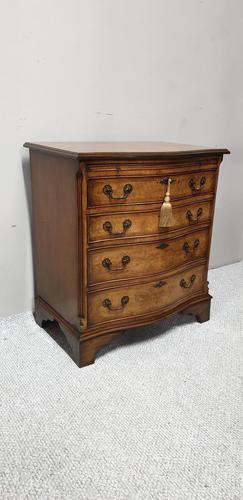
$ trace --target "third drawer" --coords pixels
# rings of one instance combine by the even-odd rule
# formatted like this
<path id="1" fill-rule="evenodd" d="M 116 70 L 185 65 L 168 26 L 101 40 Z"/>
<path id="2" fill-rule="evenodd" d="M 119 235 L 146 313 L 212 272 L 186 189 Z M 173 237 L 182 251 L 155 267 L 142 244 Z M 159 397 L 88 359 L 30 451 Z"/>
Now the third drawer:
<path id="1" fill-rule="evenodd" d="M 150 242 L 108 247 L 100 249 L 90 250 L 88 260 L 88 281 L 90 285 L 124 279 L 130 279 L 153 275 L 170 270 L 193 260 L 206 257 L 208 253 L 209 241 L 209 229 L 194 231 L 190 234 L 167 239 L 160 238 Z"/>

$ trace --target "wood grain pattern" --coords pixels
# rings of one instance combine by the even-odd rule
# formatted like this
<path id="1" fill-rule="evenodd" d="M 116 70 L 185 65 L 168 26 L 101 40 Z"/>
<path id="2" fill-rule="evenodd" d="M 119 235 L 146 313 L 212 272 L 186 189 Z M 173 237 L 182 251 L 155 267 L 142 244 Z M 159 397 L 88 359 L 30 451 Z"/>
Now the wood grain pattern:
<path id="1" fill-rule="evenodd" d="M 108 240 L 111 242 L 115 240 L 128 240 L 128 239 L 136 236 L 155 235 L 162 235 L 180 228 L 198 225 L 203 222 L 210 222 L 213 206 L 211 201 L 201 201 L 200 203 L 188 204 L 180 206 L 174 206 L 173 212 L 176 223 L 169 229 L 159 227 L 159 222 L 160 208 L 153 211 L 136 212 L 128 211 L 120 213 L 99 215 L 93 215 L 89 217 L 89 241 L 92 242 L 104 240 Z M 111 233 L 103 227 L 108 221 L 112 226 Z M 125 221 L 131 221 L 130 227 L 126 230 L 124 230 L 124 225 Z M 187 216 L 189 209 L 192 215 L 191 221 Z M 200 217 L 196 214 L 201 213 Z M 202 213 L 198 211 L 202 209 Z"/>
<path id="2" fill-rule="evenodd" d="M 184 272 L 177 273 L 173 276 L 169 277 L 165 276 L 144 284 L 130 285 L 121 285 L 117 288 L 107 289 L 89 293 L 88 302 L 88 320 L 90 325 L 101 322 L 109 321 L 122 318 L 135 316 L 162 309 L 170 304 L 187 300 L 189 295 L 204 291 L 204 287 L 205 265 L 196 266 Z M 112 310 L 103 304 L 108 299 L 111 303 Z M 184 279 L 188 288 L 183 288 L 180 284 L 182 279 Z M 189 287 L 191 277 L 195 275 L 196 278 L 191 287 Z M 122 298 L 128 297 L 129 301 L 122 306 Z"/>
<path id="3" fill-rule="evenodd" d="M 119 157 L 123 158 L 132 157 L 138 158 L 143 156 L 152 158 L 158 156 L 173 157 L 199 154 L 201 155 L 213 153 L 220 154 L 226 154 L 230 152 L 224 148 L 214 148 L 197 146 L 165 142 L 131 142 L 81 142 L 75 141 L 73 142 L 51 142 L 33 143 L 27 142 L 23 145 L 31 150 L 35 150 L 45 152 L 52 154 L 64 156 L 65 154 L 77 159 L 90 158 L 115 158 Z"/>
<path id="4" fill-rule="evenodd" d="M 171 200 L 186 197 L 194 197 L 199 194 L 213 193 L 215 188 L 215 176 L 214 172 L 201 171 L 180 175 L 168 174 L 155 177 L 149 176 L 139 177 L 135 178 L 127 177 L 118 178 L 106 177 L 106 179 L 93 179 L 89 181 L 88 188 L 88 194 L 89 206 L 101 206 L 108 205 L 111 207 L 116 204 L 129 205 L 136 203 L 161 202 L 165 196 L 166 188 L 166 184 L 162 182 L 169 177 L 172 179 L 171 190 Z M 126 186 L 130 186 L 131 191 L 126 195 Z M 107 188 L 111 188 L 111 195 L 106 194 Z M 200 182 L 205 179 L 205 183 L 200 187 Z M 195 185 L 195 191 L 193 188 L 193 182 Z"/>
<path id="5" fill-rule="evenodd" d="M 188 235 L 184 235 L 179 237 L 166 239 L 156 239 L 151 242 L 137 244 L 129 244 L 98 249 L 89 252 L 88 265 L 88 269 L 89 285 L 120 280 L 124 280 L 162 273 L 182 265 L 186 262 L 191 262 L 196 259 L 206 257 L 208 253 L 208 246 L 209 238 L 208 229 L 203 229 L 200 231 L 195 231 Z M 111 263 L 111 265 L 107 264 L 107 258 Z"/>
<path id="6" fill-rule="evenodd" d="M 35 295 L 41 297 L 69 321 L 73 324 L 79 325 L 78 312 L 78 269 L 79 265 L 77 249 L 78 229 L 77 197 L 76 184 L 76 175 L 79 169 L 79 165 L 76 161 L 46 155 L 36 152 L 31 152 L 31 159 L 33 240 L 35 279 Z"/>
<path id="7" fill-rule="evenodd" d="M 165 143 L 49 143 L 35 144 L 25 143 L 30 150 L 33 203 L 33 237 L 35 288 L 35 319 L 40 325 L 45 319 L 57 320 L 71 348 L 71 355 L 78 366 L 85 366 L 94 362 L 96 352 L 106 344 L 118 338 L 125 329 L 149 324 L 179 312 L 194 315 L 200 323 L 209 319 L 211 297 L 208 293 L 207 273 L 219 166 L 223 156 L 229 150 L 195 147 Z M 172 176 L 172 204 L 176 225 L 170 228 L 159 228 L 159 213 L 166 186 L 160 182 L 163 176 Z M 133 185 L 129 192 L 123 187 L 127 184 Z M 107 192 L 102 191 L 105 185 L 111 186 Z"/>
<path id="8" fill-rule="evenodd" d="M 143 158 L 139 159 L 114 159 L 107 159 L 104 161 L 97 159 L 88 160 L 86 164 L 88 179 L 105 179 L 108 177 L 120 178 L 128 176 L 131 178 L 141 176 L 162 176 L 194 173 L 200 171 L 216 171 L 218 167 L 219 155 L 213 154 L 202 156 L 186 156 L 170 159 L 165 157 L 159 158 L 147 159 Z"/>

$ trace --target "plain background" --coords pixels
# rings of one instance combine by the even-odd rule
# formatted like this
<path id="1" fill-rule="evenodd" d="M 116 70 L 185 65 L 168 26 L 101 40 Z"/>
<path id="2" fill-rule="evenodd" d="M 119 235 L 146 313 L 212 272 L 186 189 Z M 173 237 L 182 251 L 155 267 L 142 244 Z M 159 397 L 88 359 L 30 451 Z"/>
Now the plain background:
<path id="1" fill-rule="evenodd" d="M 242 173 L 243 147 L 242 137 L 243 127 L 243 0 L 10 0 L 1 0 L 0 42 L 1 67 L 0 78 L 1 157 L 0 210 L 0 316 L 32 309 L 33 287 L 29 209 L 29 180 L 28 157 L 22 146 L 25 141 L 68 140 L 165 140 L 199 145 L 228 147 L 232 154 L 225 157 L 220 174 L 212 247 L 211 268 L 240 260 L 243 256 L 242 222 L 243 218 Z"/>

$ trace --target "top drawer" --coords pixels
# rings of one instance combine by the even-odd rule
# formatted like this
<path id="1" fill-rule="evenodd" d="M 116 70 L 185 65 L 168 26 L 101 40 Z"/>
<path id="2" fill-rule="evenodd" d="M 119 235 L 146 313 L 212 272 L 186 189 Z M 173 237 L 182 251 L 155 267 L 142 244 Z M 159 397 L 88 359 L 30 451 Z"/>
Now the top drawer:
<path id="1" fill-rule="evenodd" d="M 161 202 L 165 195 L 168 177 L 172 178 L 171 191 L 171 199 L 178 199 L 186 197 L 194 197 L 199 194 L 210 193 L 214 192 L 216 180 L 215 171 L 200 171 L 181 174 L 172 173 L 165 176 L 161 175 L 140 177 L 136 175 L 127 177 L 110 177 L 93 179 L 89 179 L 88 184 L 88 203 L 89 207 L 98 206 L 111 206 L 115 204 L 130 205 L 140 203 L 148 203 Z"/>

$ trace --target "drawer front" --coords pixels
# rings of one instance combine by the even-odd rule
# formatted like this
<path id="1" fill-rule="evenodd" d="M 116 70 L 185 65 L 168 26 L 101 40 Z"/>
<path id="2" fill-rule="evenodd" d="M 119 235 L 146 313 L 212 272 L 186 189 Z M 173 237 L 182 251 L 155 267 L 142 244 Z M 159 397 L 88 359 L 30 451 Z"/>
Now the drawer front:
<path id="1" fill-rule="evenodd" d="M 136 212 L 126 212 L 113 214 L 93 215 L 89 216 L 89 241 L 92 242 L 104 240 L 108 240 L 112 241 L 129 237 L 133 237 L 168 233 L 168 228 L 159 228 L 159 221 L 160 209 L 152 211 Z M 212 201 L 206 201 L 191 205 L 172 208 L 175 220 L 175 225 L 170 230 L 193 226 L 210 220 L 212 215 Z"/>
<path id="2" fill-rule="evenodd" d="M 97 206 L 101 206 L 117 204 L 128 204 L 154 202 L 159 202 L 163 199 L 165 195 L 168 176 L 162 176 L 132 177 L 97 179 L 88 180 L 88 202 L 90 207 Z M 174 174 L 170 176 L 172 178 L 171 191 L 171 199 L 186 197 L 190 196 L 193 197 L 198 194 L 214 192 L 215 188 L 215 171 L 207 171 L 185 174 Z"/>
<path id="3" fill-rule="evenodd" d="M 206 257 L 208 248 L 209 234 L 208 230 L 201 230 L 182 237 L 170 239 L 160 239 L 150 243 L 127 245 L 116 247 L 111 247 L 90 251 L 88 261 L 88 280 L 90 285 L 109 281 L 147 276 L 167 271 L 198 258 Z"/>
<path id="4" fill-rule="evenodd" d="M 201 265 L 188 270 L 160 280 L 154 280 L 144 284 L 126 286 L 94 292 L 88 293 L 88 322 L 90 325 L 113 320 L 142 315 L 162 310 L 170 305 L 172 306 L 179 302 L 184 302 L 194 294 L 199 293 L 204 291 L 205 281 L 205 265 Z"/>

